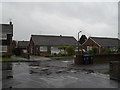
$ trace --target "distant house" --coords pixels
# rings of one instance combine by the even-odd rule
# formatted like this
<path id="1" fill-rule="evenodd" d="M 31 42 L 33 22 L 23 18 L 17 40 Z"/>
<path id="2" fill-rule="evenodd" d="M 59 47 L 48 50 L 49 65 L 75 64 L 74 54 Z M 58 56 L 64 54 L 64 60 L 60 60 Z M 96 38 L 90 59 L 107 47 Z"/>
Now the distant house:
<path id="1" fill-rule="evenodd" d="M 13 25 L 11 21 L 10 24 L 0 24 L 0 29 L 1 27 L 0 32 L 3 32 L 1 33 L 0 34 L 0 55 L 4 56 L 5 54 L 5 56 L 8 55 L 8 56 L 12 55 L 12 44 L 13 30 Z"/>
<path id="2" fill-rule="evenodd" d="M 29 41 L 18 41 L 17 48 L 19 48 L 20 52 L 20 54 L 27 53 L 28 53 L 28 51 Z"/>
<path id="3" fill-rule="evenodd" d="M 70 36 L 56 36 L 42 35 L 31 35 L 31 37 L 29 47 L 29 53 L 34 55 L 39 54 L 51 54 L 56 53 L 56 54 L 60 52 L 61 51 L 57 48 L 60 46 L 72 46 L 76 48 L 77 42 L 77 41 L 74 37 Z"/>
<path id="4" fill-rule="evenodd" d="M 87 39 L 88 38 L 84 35 L 82 35 L 78 42 L 80 43 L 81 46 Z"/>
<path id="5" fill-rule="evenodd" d="M 99 53 L 104 53 L 102 52 L 106 49 L 109 49 L 113 51 L 116 51 L 118 46 L 119 44 L 120 46 L 119 42 L 120 44 L 120 40 L 117 38 L 113 38 L 99 37 L 89 37 L 87 41 L 86 41 L 82 44 L 81 48 L 87 51 L 91 50 L 93 46 L 94 46 L 98 47 L 99 51 Z"/>

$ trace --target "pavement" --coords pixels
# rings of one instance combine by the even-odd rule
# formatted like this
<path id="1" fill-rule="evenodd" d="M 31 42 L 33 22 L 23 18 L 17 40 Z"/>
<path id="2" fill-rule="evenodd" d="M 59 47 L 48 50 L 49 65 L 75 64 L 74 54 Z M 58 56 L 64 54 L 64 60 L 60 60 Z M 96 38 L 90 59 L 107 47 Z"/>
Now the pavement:
<path id="1" fill-rule="evenodd" d="M 13 59 L 19 59 L 32 61 L 39 61 L 52 60 L 50 58 L 39 56 L 30 56 L 30 59 L 24 58 L 20 56 L 16 56 L 14 55 L 10 57 Z"/>
<path id="2" fill-rule="evenodd" d="M 48 60 L 52 60 L 50 58 L 39 56 L 30 56 L 30 60 L 40 61 L 38 60 L 42 61 L 41 60 L 43 61 Z"/>
<path id="3" fill-rule="evenodd" d="M 107 65 L 103 65 L 103 68 L 102 65 L 97 65 L 91 66 L 93 65 L 81 66 L 77 66 L 73 65 L 73 60 L 45 60 L 47 59 L 40 61 L 39 63 L 37 62 L 21 62 L 17 63 L 17 62 L 12 63 L 13 67 L 12 65 L 13 68 L 11 72 L 13 73 L 13 78 L 7 79 L 3 79 L 2 82 L 2 87 L 5 88 L 11 88 L 9 87 L 16 88 L 118 88 L 120 85 L 120 83 L 116 81 L 112 80 L 109 79 L 109 75 L 99 73 L 99 70 L 101 73 L 101 69 L 105 69 L 108 70 L 108 66 Z M 95 71 L 94 72 L 90 69 L 94 69 L 95 67 Z"/>

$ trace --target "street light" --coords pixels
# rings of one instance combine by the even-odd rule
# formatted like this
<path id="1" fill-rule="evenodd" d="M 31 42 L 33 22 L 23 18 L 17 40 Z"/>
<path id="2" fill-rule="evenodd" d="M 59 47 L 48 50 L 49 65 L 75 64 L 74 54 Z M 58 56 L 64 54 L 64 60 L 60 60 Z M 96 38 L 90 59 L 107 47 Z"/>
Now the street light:
<path id="1" fill-rule="evenodd" d="M 117 46 L 118 50 L 117 50 L 119 53 L 119 47 L 120 43 L 119 39 L 120 41 L 119 36 L 119 31 L 118 33 L 118 48 Z"/>
<path id="2" fill-rule="evenodd" d="M 79 31 L 78 34 L 78 53 L 79 51 L 79 34 L 83 31 Z"/>

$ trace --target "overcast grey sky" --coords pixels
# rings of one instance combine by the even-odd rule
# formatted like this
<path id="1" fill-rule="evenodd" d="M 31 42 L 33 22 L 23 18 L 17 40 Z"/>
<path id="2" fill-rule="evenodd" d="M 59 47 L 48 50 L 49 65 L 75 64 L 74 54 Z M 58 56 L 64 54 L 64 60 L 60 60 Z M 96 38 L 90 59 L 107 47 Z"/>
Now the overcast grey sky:
<path id="1" fill-rule="evenodd" d="M 116 2 L 37 2 L 39 3 L 31 2 L 4 2 L 6 3 L 2 3 L 2 23 L 8 23 L 10 17 L 12 19 L 14 26 L 14 39 L 17 40 L 29 40 L 31 34 L 37 34 L 48 35 L 46 34 L 53 35 L 57 35 L 74 36 L 77 40 L 77 34 L 81 29 L 82 33 L 79 35 L 84 34 L 88 36 L 96 36 L 113 37 L 117 37 L 118 33 L 118 3 Z"/>

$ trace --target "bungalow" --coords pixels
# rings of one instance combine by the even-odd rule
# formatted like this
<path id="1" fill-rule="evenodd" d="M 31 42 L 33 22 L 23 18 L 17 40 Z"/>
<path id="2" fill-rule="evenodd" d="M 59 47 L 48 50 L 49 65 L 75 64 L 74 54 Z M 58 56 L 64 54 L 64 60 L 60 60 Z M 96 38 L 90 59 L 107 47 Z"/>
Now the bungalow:
<path id="1" fill-rule="evenodd" d="M 27 53 L 28 53 L 28 51 L 29 41 L 18 41 L 17 48 L 19 48 L 20 52 L 20 54 Z"/>
<path id="2" fill-rule="evenodd" d="M 1 27 L 0 32 L 3 32 L 1 33 L 0 34 L 0 56 L 8 56 L 12 55 L 12 44 L 13 30 L 13 25 L 11 21 L 10 24 L 0 24 L 0 29 Z"/>
<path id="3" fill-rule="evenodd" d="M 77 45 L 77 41 L 74 37 L 70 36 L 63 36 L 59 35 L 61 36 L 56 36 L 42 35 L 31 35 L 31 37 L 29 45 L 29 53 L 33 55 L 42 54 L 51 54 L 56 53 L 57 54 L 61 51 L 57 48 L 60 46 L 71 46 L 76 47 Z"/>
<path id="4" fill-rule="evenodd" d="M 99 37 L 89 37 L 87 41 L 86 41 L 82 44 L 81 48 L 87 51 L 91 50 L 93 46 L 94 46 L 98 47 L 99 51 L 99 53 L 103 53 L 106 48 L 108 49 L 108 48 L 112 50 L 112 51 L 116 51 L 118 46 L 120 42 L 120 40 L 117 38 L 113 38 Z"/>

